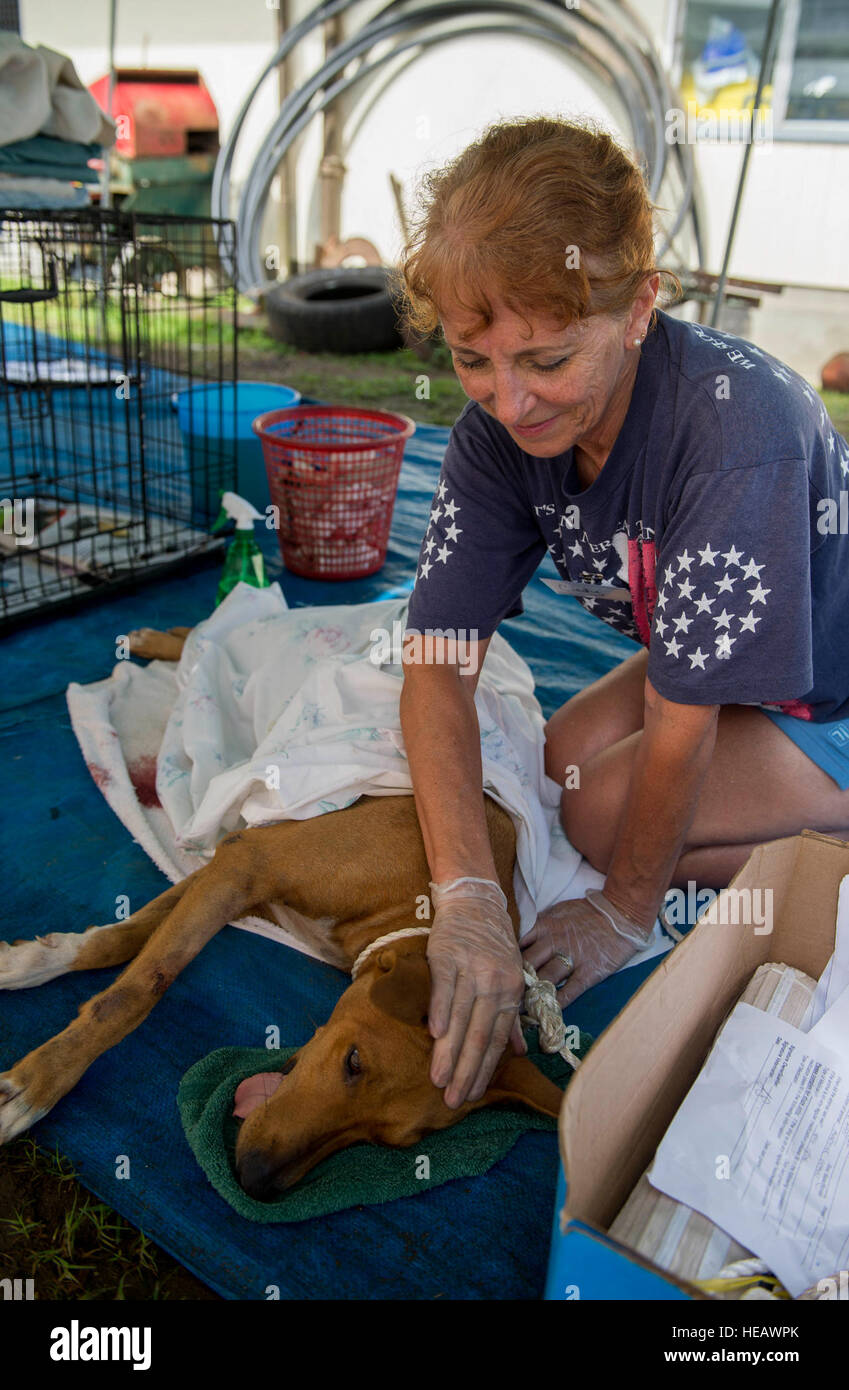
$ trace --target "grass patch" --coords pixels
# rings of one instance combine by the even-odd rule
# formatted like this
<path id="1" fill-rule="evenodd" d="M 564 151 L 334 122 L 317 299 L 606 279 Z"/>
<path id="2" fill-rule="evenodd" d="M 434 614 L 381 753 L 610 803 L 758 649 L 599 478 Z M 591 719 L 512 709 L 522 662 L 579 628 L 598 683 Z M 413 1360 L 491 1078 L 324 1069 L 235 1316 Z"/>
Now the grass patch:
<path id="1" fill-rule="evenodd" d="M 824 404 L 835 427 L 845 438 L 849 441 L 849 394 L 835 391 L 820 391 L 820 395 Z"/>
<path id="2" fill-rule="evenodd" d="M 289 386 L 305 395 L 331 403 L 395 411 L 412 417 L 419 423 L 452 426 L 468 399 L 454 373 L 448 348 L 437 344 L 431 359 L 425 362 L 406 346 L 392 351 L 355 354 L 306 353 L 273 339 L 259 323 L 240 328 L 238 340 L 238 372 L 242 381 L 271 381 Z"/>
<path id="3" fill-rule="evenodd" d="M 72 1165 L 56 1151 L 43 1150 L 29 1137 L 24 1135 L 6 1147 L 0 1175 L 0 1277 L 33 1279 L 35 1299 L 75 1301 L 217 1299 L 216 1295 L 123 1218 L 80 1186 Z"/>

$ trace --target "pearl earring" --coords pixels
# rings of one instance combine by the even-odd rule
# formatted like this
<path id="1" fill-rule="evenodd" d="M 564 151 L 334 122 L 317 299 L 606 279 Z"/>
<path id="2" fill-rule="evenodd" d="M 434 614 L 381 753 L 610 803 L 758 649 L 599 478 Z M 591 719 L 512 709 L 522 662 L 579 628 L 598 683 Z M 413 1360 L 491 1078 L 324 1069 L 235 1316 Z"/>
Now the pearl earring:
<path id="1" fill-rule="evenodd" d="M 641 345 L 642 339 L 638 337 L 634 339 L 634 346 L 637 347 Z"/>

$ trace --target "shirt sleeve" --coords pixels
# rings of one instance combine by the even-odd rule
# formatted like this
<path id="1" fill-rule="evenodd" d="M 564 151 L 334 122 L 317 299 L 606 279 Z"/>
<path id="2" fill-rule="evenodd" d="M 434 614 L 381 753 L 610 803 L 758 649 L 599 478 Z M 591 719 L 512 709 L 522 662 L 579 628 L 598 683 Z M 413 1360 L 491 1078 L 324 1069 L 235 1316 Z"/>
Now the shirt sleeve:
<path id="1" fill-rule="evenodd" d="M 452 430 L 431 507 L 429 523 L 420 550 L 415 583 L 408 609 L 407 630 L 460 629 L 476 631 L 476 641 L 491 635 L 503 619 L 523 613 L 522 592 L 547 550 L 519 472 L 521 460 L 512 449 L 499 450 L 497 438 L 476 417 L 476 411 L 462 414 Z"/>
<path id="2" fill-rule="evenodd" d="M 806 462 L 787 458 L 776 462 L 700 473 L 689 477 L 662 535 L 657 566 L 657 600 L 653 616 L 647 675 L 661 696 L 675 702 L 696 704 L 769 703 L 799 698 L 812 689 L 811 498 Z"/>

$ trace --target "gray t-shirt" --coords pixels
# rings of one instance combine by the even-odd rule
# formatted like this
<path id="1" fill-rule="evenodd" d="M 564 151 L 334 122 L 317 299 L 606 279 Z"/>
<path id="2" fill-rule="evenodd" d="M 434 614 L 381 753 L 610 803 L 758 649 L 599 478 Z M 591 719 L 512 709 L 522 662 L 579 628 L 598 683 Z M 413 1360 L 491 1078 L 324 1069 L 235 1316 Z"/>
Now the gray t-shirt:
<path id="1" fill-rule="evenodd" d="M 451 432 L 422 548 L 408 613 L 408 630 L 475 628 L 480 639 L 523 610 L 521 594 L 548 550 L 567 590 L 596 615 L 649 648 L 648 676 L 661 695 L 675 702 L 697 704 L 755 703 L 820 723 L 849 715 L 849 644 L 843 627 L 849 607 L 849 445 L 833 427 L 817 394 L 792 370 L 744 340 L 660 313 L 645 342 L 627 416 L 603 469 L 588 488 L 581 490 L 572 451 L 548 459 L 530 456 L 476 403 L 468 402 Z"/>

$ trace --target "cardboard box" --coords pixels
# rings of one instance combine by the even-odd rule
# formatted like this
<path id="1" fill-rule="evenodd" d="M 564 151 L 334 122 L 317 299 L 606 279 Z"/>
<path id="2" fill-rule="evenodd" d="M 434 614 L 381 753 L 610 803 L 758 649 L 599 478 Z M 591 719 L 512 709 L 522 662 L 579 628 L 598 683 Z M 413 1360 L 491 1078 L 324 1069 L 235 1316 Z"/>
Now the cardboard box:
<path id="1" fill-rule="evenodd" d="M 717 1034 L 757 967 L 771 960 L 791 965 L 818 979 L 833 951 L 839 884 L 849 870 L 849 843 L 805 829 L 802 834 L 757 847 L 726 890 L 700 916 L 694 929 L 662 962 L 597 1041 L 567 1089 L 559 1121 L 560 1154 L 566 1179 L 564 1202 L 559 1201 L 546 1297 L 627 1299 L 703 1297 L 694 1286 L 680 1282 L 607 1236 L 607 1230 L 645 1169 L 676 1112 L 701 1069 Z M 767 932 L 745 905 L 756 901 L 755 889 L 771 893 L 772 930 Z"/>

